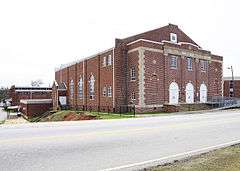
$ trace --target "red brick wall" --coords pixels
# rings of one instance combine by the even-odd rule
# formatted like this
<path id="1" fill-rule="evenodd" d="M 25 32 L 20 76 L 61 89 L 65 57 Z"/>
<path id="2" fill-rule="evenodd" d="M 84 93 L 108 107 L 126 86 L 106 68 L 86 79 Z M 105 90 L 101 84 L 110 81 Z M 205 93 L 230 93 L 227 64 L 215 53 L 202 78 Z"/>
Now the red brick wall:
<path id="1" fill-rule="evenodd" d="M 68 86 L 69 99 L 69 103 L 70 107 L 74 108 L 76 106 L 77 100 L 76 102 L 77 98 L 77 83 L 78 85 L 77 76 L 77 64 L 75 64 L 69 67 L 69 74 L 68 83 L 67 88 Z M 74 90 L 73 95 L 71 98 L 70 93 L 70 85 L 72 79 L 74 84 Z"/>
<path id="2" fill-rule="evenodd" d="M 164 62 L 164 56 L 162 53 L 149 51 L 145 51 L 145 104 L 148 105 L 154 105 L 163 104 L 164 102 L 164 92 L 165 88 L 164 87 Z"/>
<path id="3" fill-rule="evenodd" d="M 84 70 L 83 67 L 83 62 L 81 62 L 76 65 L 70 66 L 55 74 L 57 79 L 61 78 L 68 81 L 67 85 L 69 85 L 69 80 L 75 78 L 75 93 L 74 100 L 69 101 L 71 105 L 88 105 L 97 106 L 112 105 L 114 100 L 116 106 L 130 104 L 132 91 L 136 93 L 136 98 L 135 104 L 139 104 L 139 84 L 138 75 L 139 71 L 138 64 L 138 50 L 132 51 L 136 48 L 142 47 L 146 48 L 144 53 L 145 57 L 145 105 L 157 105 L 169 102 L 169 86 L 174 81 L 177 83 L 180 89 L 180 102 L 185 102 L 185 92 L 186 86 L 189 82 L 193 84 L 194 88 L 194 95 L 195 101 L 199 101 L 199 90 L 202 83 L 206 83 L 208 90 L 208 96 L 218 96 L 222 94 L 222 62 L 222 57 L 213 55 L 208 51 L 203 50 L 195 46 L 197 44 L 184 33 L 175 25 L 168 25 L 168 26 L 124 39 L 116 39 L 114 51 L 114 70 L 112 66 L 102 66 L 104 56 L 113 55 L 113 51 L 104 52 L 84 61 Z M 204 55 L 211 56 L 212 60 L 209 64 L 207 71 L 203 72 L 200 69 L 200 63 L 198 59 L 193 58 L 193 67 L 192 71 L 188 71 L 187 66 L 187 60 L 185 55 L 178 56 L 177 67 L 176 69 L 170 69 L 170 54 L 164 51 L 168 48 L 175 48 L 189 51 L 193 54 L 197 52 Z M 84 75 L 84 97 L 87 97 L 84 101 L 78 98 L 77 94 L 78 90 L 77 84 L 81 75 Z M 89 79 L 92 73 L 95 79 L 95 98 L 92 100 L 89 99 Z M 178 37 L 178 42 L 186 42 L 194 45 L 184 44 L 175 44 L 167 42 L 161 43 L 151 42 L 154 41 L 161 42 L 163 39 L 169 41 L 170 37 L 170 33 L 176 33 Z M 112 86 L 113 94 L 115 94 L 115 99 L 112 97 L 103 97 L 103 87 Z M 136 72 L 136 81 L 130 81 L 130 70 L 132 66 L 135 66 Z M 151 41 L 139 41 L 128 45 L 128 43 L 139 39 L 146 39 Z M 113 85 L 113 73 L 115 79 Z M 155 49 L 150 51 L 149 48 Z"/>
<path id="4" fill-rule="evenodd" d="M 24 114 L 28 117 L 30 118 L 33 117 L 39 116 L 50 110 L 50 109 L 52 106 L 52 104 L 21 104 L 21 106 L 23 114 Z"/>
<path id="5" fill-rule="evenodd" d="M 240 96 L 240 80 L 234 80 L 234 97 L 235 97 L 239 98 Z M 230 97 L 230 80 L 225 80 L 224 83 L 224 96 L 226 97 Z"/>
<path id="6" fill-rule="evenodd" d="M 135 94 L 136 100 L 132 102 L 137 105 L 138 105 L 139 101 L 139 90 L 138 86 L 139 82 L 139 74 L 138 59 L 138 55 L 139 55 L 138 51 L 135 51 L 128 54 L 128 90 L 127 94 L 128 100 L 130 103 L 132 100 L 132 93 L 135 92 Z M 133 67 L 135 68 L 136 76 L 136 80 L 134 81 L 131 80 L 131 68 Z"/>
<path id="7" fill-rule="evenodd" d="M 222 63 L 216 62 L 210 62 L 209 65 L 209 81 L 208 88 L 209 86 L 208 96 L 221 96 L 222 94 L 222 87 L 223 83 L 222 79 L 223 79 L 222 67 Z"/>
<path id="8" fill-rule="evenodd" d="M 113 51 L 111 51 L 100 55 L 100 65 L 99 63 L 100 69 L 100 87 L 100 106 L 108 106 L 112 107 L 113 105 L 113 92 L 112 90 L 112 97 L 107 97 L 109 96 L 104 97 L 103 94 L 103 88 L 105 87 L 107 88 L 111 86 L 113 90 L 113 76 L 112 77 L 113 71 L 113 63 L 112 61 L 112 65 L 108 65 L 104 67 L 103 66 L 103 59 L 104 57 L 108 57 L 110 54 L 113 59 Z"/>
<path id="9" fill-rule="evenodd" d="M 29 91 L 23 92 L 16 92 L 14 85 L 10 90 L 10 98 L 12 98 L 12 105 L 15 106 L 20 105 L 20 100 L 25 99 L 51 99 L 52 97 L 52 92 L 50 91 L 35 92 L 33 91 L 34 92 Z"/>

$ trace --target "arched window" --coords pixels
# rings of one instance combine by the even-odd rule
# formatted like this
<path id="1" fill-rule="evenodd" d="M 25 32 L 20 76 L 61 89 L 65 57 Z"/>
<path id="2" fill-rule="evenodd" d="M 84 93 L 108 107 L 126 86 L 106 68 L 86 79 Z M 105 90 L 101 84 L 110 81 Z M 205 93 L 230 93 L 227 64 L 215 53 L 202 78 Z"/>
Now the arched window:
<path id="1" fill-rule="evenodd" d="M 70 98 L 73 98 L 74 96 L 74 81 L 72 79 L 70 82 Z"/>
<path id="2" fill-rule="evenodd" d="M 95 79 L 93 75 L 90 76 L 89 85 L 89 97 L 90 99 L 94 99 L 94 87 Z"/>
<path id="3" fill-rule="evenodd" d="M 112 65 L 112 56 L 110 54 L 108 57 L 108 65 Z"/>
<path id="4" fill-rule="evenodd" d="M 78 87 L 78 95 L 81 100 L 83 97 L 83 81 L 82 76 L 79 80 Z"/>
<path id="5" fill-rule="evenodd" d="M 202 83 L 200 87 L 200 102 L 202 103 L 206 103 L 207 101 L 207 90 L 208 92 L 206 84 Z"/>
<path id="6" fill-rule="evenodd" d="M 172 82 L 169 87 L 169 104 L 178 104 L 179 100 L 179 87 L 177 83 L 176 82 Z"/>
<path id="7" fill-rule="evenodd" d="M 194 103 L 194 87 L 192 83 L 188 83 L 186 86 L 186 91 L 185 89 L 186 93 L 186 103 Z"/>

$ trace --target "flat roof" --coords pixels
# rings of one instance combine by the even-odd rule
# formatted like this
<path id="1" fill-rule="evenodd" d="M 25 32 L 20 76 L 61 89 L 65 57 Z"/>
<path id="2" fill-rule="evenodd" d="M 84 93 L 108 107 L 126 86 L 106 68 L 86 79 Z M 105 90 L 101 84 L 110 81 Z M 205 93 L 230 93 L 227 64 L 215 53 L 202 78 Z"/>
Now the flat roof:
<path id="1" fill-rule="evenodd" d="M 52 99 L 23 99 L 19 101 L 21 102 L 19 103 L 28 104 L 48 104 L 52 103 Z"/>
<path id="2" fill-rule="evenodd" d="M 232 80 L 232 77 L 224 77 L 223 79 L 226 81 L 228 81 Z M 236 76 L 235 78 L 234 76 L 234 80 L 240 80 L 240 76 Z"/>

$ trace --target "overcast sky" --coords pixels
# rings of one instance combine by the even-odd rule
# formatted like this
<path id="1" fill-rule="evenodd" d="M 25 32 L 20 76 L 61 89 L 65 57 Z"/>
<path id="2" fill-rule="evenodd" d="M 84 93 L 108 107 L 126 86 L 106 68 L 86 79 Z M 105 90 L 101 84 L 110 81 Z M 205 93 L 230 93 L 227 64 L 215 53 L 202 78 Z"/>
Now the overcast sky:
<path id="1" fill-rule="evenodd" d="M 13 84 L 26 86 L 30 84 L 31 80 L 42 79 L 46 85 L 52 84 L 54 77 L 54 68 L 66 63 L 92 55 L 100 51 L 113 47 L 115 38 L 122 38 L 153 29 L 172 23 L 177 25 L 196 42 L 205 49 L 211 51 L 215 54 L 224 56 L 224 75 L 229 76 L 231 72 L 225 68 L 233 64 L 235 75 L 240 75 L 240 51 L 239 47 L 240 33 L 240 12 L 239 8 L 240 4 L 238 0 L 170 0 L 130 0 L 88 0 L 84 1 L 76 0 L 40 0 L 0 0 L 0 86 L 9 86 Z"/>

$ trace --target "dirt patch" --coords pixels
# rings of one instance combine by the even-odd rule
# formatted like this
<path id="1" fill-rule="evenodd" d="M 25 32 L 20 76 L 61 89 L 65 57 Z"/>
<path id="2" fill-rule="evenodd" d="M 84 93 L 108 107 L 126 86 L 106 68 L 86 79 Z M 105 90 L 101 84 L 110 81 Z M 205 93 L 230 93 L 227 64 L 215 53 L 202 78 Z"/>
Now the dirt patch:
<path id="1" fill-rule="evenodd" d="M 83 113 L 78 114 L 74 112 L 70 112 L 64 116 L 63 120 L 66 121 L 71 121 L 86 120 L 95 120 L 97 119 L 96 116 L 87 115 Z"/>

